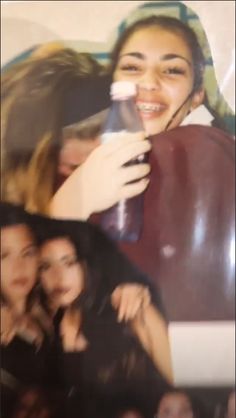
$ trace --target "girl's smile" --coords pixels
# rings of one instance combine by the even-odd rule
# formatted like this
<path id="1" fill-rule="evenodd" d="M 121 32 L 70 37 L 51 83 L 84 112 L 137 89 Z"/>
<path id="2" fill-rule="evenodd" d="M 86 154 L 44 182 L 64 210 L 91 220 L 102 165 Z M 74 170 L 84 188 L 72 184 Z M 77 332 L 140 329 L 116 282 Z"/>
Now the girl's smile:
<path id="1" fill-rule="evenodd" d="M 203 94 L 198 92 L 193 93 L 194 75 L 191 52 L 180 33 L 174 33 L 159 27 L 141 28 L 131 35 L 121 50 L 116 68 L 114 74 L 114 80 L 127 80 L 132 81 L 137 84 L 138 90 L 136 101 L 147 134 L 152 135 L 159 133 L 167 129 L 169 123 L 174 115 L 175 116 L 169 128 L 172 128 L 179 125 L 191 109 L 200 105 L 203 98 Z"/>
<path id="2" fill-rule="evenodd" d="M 141 116 L 142 120 L 147 120 L 159 117 L 160 116 L 166 111 L 167 107 L 167 105 L 163 103 L 158 103 L 151 101 L 141 101 L 140 99 L 136 101 L 137 108 Z"/>

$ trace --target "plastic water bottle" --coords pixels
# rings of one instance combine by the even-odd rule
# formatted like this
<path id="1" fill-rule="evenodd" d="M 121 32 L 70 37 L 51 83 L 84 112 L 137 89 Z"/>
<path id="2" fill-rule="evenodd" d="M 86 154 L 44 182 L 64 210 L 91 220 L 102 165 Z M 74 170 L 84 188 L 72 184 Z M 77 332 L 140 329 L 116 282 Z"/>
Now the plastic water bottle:
<path id="1" fill-rule="evenodd" d="M 124 141 L 128 133 L 136 133 L 144 131 L 142 121 L 135 105 L 136 87 L 134 83 L 126 81 L 118 81 L 111 84 L 111 94 L 112 104 L 108 114 L 107 119 L 103 127 L 101 139 L 103 143 L 114 140 L 116 138 L 124 136 Z M 142 226 L 143 204 L 143 194 L 126 200 L 122 200 L 117 204 L 105 211 L 101 215 L 101 226 L 110 237 L 116 240 L 130 241 L 132 242 L 137 241 L 140 235 Z M 127 166 L 142 163 L 146 160 L 146 156 L 143 154 L 137 158 L 132 160 L 125 165 Z"/>

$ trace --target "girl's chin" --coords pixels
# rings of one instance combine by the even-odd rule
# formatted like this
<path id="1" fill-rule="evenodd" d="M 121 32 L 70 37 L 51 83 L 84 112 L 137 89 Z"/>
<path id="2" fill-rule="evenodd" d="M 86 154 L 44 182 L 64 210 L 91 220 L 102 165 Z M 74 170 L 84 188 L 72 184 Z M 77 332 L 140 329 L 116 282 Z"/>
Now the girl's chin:
<path id="1" fill-rule="evenodd" d="M 28 291 L 26 291 L 22 290 L 22 291 L 11 292 L 11 294 L 9 300 L 13 302 L 14 303 L 19 303 L 27 300 L 28 297 L 30 292 Z"/>
<path id="2" fill-rule="evenodd" d="M 15 289 L 15 291 L 11 292 L 11 299 L 14 299 L 16 302 L 23 299 L 27 299 L 32 289 L 33 288 L 18 288 L 20 289 Z"/>
<path id="3" fill-rule="evenodd" d="M 148 136 L 152 136 L 160 133 L 164 131 L 165 129 L 165 127 L 160 125 L 156 123 L 144 123 L 144 127 L 146 135 Z"/>
<path id="4" fill-rule="evenodd" d="M 145 132 L 147 136 L 152 136 L 160 133 L 165 131 L 168 124 L 169 119 L 168 115 L 164 114 L 166 115 L 161 115 L 158 117 L 150 117 L 148 118 L 142 117 L 142 120 Z"/>
<path id="5" fill-rule="evenodd" d="M 69 306 L 73 301 L 67 300 L 61 300 L 60 302 L 60 306 L 63 308 L 65 308 Z"/>

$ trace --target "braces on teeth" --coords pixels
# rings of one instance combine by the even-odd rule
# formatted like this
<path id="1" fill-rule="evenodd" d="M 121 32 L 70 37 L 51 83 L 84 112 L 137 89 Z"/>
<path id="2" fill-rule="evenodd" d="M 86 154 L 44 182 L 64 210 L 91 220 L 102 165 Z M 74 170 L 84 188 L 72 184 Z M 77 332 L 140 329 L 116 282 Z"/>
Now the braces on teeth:
<path id="1" fill-rule="evenodd" d="M 139 110 L 148 111 L 159 111 L 161 109 L 162 105 L 158 104 L 150 104 L 142 103 L 144 104 L 139 103 L 141 104 L 137 104 L 137 106 Z"/>

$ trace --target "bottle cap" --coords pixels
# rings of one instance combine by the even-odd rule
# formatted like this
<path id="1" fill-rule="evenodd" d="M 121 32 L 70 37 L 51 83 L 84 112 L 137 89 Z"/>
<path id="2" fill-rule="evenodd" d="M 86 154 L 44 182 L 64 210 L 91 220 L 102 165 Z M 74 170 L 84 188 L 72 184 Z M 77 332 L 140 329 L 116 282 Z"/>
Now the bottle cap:
<path id="1" fill-rule="evenodd" d="M 110 91 L 112 97 L 114 98 L 121 99 L 123 98 L 135 96 L 137 92 L 136 85 L 135 83 L 128 81 L 117 81 L 112 83 Z"/>

